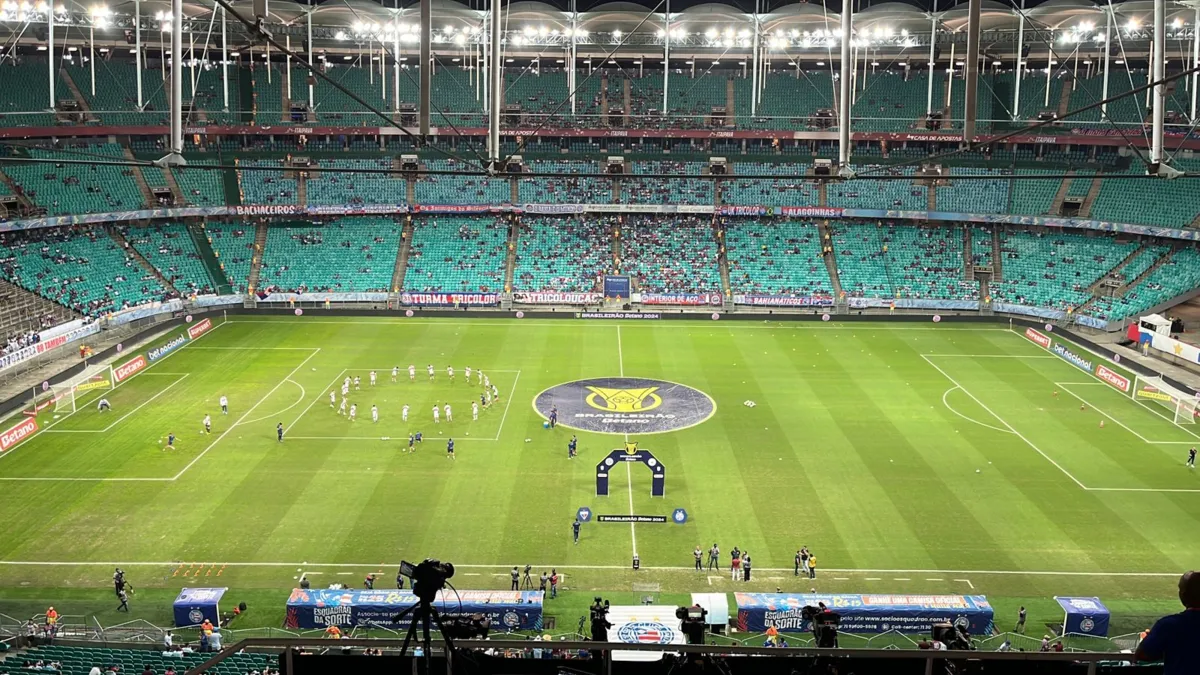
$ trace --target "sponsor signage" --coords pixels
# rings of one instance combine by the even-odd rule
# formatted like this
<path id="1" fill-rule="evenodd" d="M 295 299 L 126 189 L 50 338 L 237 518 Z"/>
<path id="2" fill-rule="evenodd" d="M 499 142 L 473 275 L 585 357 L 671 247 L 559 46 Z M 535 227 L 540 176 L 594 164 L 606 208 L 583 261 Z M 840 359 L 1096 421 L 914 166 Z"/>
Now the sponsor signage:
<path id="1" fill-rule="evenodd" d="M 1123 393 L 1129 393 L 1131 384 L 1129 379 L 1103 365 L 1098 365 L 1096 369 L 1095 374 L 1099 379 L 1120 391 Z"/>
<path id="2" fill-rule="evenodd" d="M 703 305 L 722 305 L 722 298 L 720 293 L 682 294 L 669 294 L 641 293 L 640 300 L 643 304 L 678 305 L 698 306 Z"/>
<path id="3" fill-rule="evenodd" d="M 1107 637 L 1111 614 L 1098 597 L 1068 597 L 1056 596 L 1055 599 L 1065 613 L 1063 628 L 1063 634 L 1069 634 L 1073 633 Z"/>
<path id="4" fill-rule="evenodd" d="M 187 327 L 187 332 L 190 339 L 195 339 L 212 328 L 211 320 L 206 318 L 192 326 Z"/>
<path id="5" fill-rule="evenodd" d="M 27 417 L 8 429 L 0 433 L 0 453 L 5 452 L 38 431 L 39 427 L 35 417 Z"/>
<path id="6" fill-rule="evenodd" d="M 1051 338 L 1032 328 L 1027 328 L 1025 332 L 1025 337 L 1046 349 L 1051 349 Z"/>
<path id="7" fill-rule="evenodd" d="M 903 595 L 799 594 L 735 593 L 738 616 L 738 629 L 744 632 L 761 633 L 771 626 L 782 632 L 809 632 L 812 624 L 803 618 L 803 607 L 817 607 L 820 602 L 841 617 L 839 631 L 851 633 L 882 633 L 890 631 L 929 634 L 934 623 L 950 623 L 964 628 L 974 635 L 990 634 L 993 627 L 993 610 L 985 596 L 927 595 Z"/>
<path id="8" fill-rule="evenodd" d="M 576 313 L 575 317 L 581 319 L 621 319 L 644 320 L 656 320 L 661 319 L 661 314 L 654 312 L 582 312 Z"/>
<path id="9" fill-rule="evenodd" d="M 1055 343 L 1051 350 L 1056 354 L 1068 362 L 1085 371 L 1091 373 L 1093 372 L 1093 365 L 1091 361 L 1083 357 L 1076 354 L 1060 343 Z"/>
<path id="10" fill-rule="evenodd" d="M 75 392 L 83 392 L 96 389 L 109 388 L 111 385 L 111 381 L 107 379 L 99 379 L 80 384 L 75 387 Z"/>
<path id="11" fill-rule="evenodd" d="M 667 516 L 655 515 L 633 515 L 619 514 L 613 515 L 597 514 L 595 517 L 598 522 L 627 523 L 664 523 L 668 522 Z"/>
<path id="12" fill-rule="evenodd" d="M 1174 398 L 1170 394 L 1164 393 L 1152 386 L 1148 385 L 1145 385 L 1136 392 L 1136 398 L 1148 399 L 1167 402 L 1173 402 Z"/>
<path id="13" fill-rule="evenodd" d="M 147 366 L 147 360 L 143 355 L 139 355 L 121 365 L 114 368 L 114 377 L 117 382 L 122 382 L 142 370 Z"/>
<path id="14" fill-rule="evenodd" d="M 514 292 L 513 297 L 514 302 L 526 304 L 594 304 L 602 301 L 602 294 L 590 292 Z"/>
<path id="15" fill-rule="evenodd" d="M 434 305 L 455 306 L 460 305 L 481 306 L 496 305 L 499 301 L 496 293 L 404 293 L 400 295 L 402 304 L 409 305 L 420 305 L 425 306 Z"/>
<path id="16" fill-rule="evenodd" d="M 380 625 L 407 628 L 411 622 L 412 614 L 406 615 L 401 622 L 393 622 L 396 616 L 417 603 L 417 597 L 407 590 L 325 590 L 294 589 L 287 603 L 285 626 L 294 629 L 313 629 L 335 626 Z M 445 590 L 439 592 L 432 604 L 443 614 L 481 614 L 490 619 L 493 630 L 503 631 L 520 630 L 536 630 L 541 628 L 544 592 L 538 591 L 493 591 L 465 590 L 456 592 Z"/>
<path id="17" fill-rule="evenodd" d="M 187 343 L 187 339 L 182 333 L 165 344 L 148 351 L 148 359 L 153 362 L 163 357 Z"/>
<path id="18" fill-rule="evenodd" d="M 716 404 L 707 394 L 686 385 L 654 379 L 640 378 L 611 377 L 578 380 L 554 386 L 539 393 L 532 402 L 535 410 L 545 418 L 549 418 L 551 410 L 557 409 L 559 424 L 566 427 L 586 431 L 615 434 L 636 433 L 664 433 L 694 426 L 708 420 L 716 412 Z"/>

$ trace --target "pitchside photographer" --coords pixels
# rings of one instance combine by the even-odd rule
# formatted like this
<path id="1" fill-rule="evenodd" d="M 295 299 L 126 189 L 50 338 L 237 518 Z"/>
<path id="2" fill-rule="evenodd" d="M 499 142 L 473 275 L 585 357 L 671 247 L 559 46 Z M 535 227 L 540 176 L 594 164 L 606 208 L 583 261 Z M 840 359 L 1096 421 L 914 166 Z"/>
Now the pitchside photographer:
<path id="1" fill-rule="evenodd" d="M 608 631 L 613 625 L 606 618 L 610 608 L 610 604 L 608 600 L 603 600 L 599 597 L 595 597 L 593 605 L 589 608 L 591 635 L 591 641 L 604 642 L 608 640 Z"/>
<path id="2" fill-rule="evenodd" d="M 802 609 L 802 616 L 805 621 L 809 621 L 816 646 L 820 648 L 838 648 L 838 627 L 840 623 L 840 615 L 827 608 L 823 603 L 819 603 L 818 607 L 806 606 Z"/>

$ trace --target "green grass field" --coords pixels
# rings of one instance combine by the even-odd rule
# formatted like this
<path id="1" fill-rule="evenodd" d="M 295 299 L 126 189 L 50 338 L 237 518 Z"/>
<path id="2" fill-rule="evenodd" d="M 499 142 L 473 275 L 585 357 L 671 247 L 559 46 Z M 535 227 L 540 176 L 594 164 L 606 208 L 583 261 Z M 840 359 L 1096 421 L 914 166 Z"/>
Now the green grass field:
<path id="1" fill-rule="evenodd" d="M 133 616 L 166 623 L 171 599 L 182 586 L 222 585 L 252 605 L 244 625 L 280 626 L 287 593 L 303 573 L 318 587 L 337 582 L 358 586 L 369 571 L 391 583 L 399 560 L 436 557 L 456 563 L 458 588 L 504 588 L 512 565 L 557 566 L 569 590 L 547 610 L 572 625 L 596 590 L 631 599 L 641 584 L 659 584 L 667 601 L 689 591 L 788 590 L 986 594 L 998 608 L 997 624 L 1006 629 L 1019 603 L 1031 606 L 1036 620 L 1054 621 L 1053 595 L 1098 595 L 1115 610 L 1118 631 L 1176 607 L 1175 579 L 1200 558 L 1200 476 L 1183 463 L 1200 430 L 1173 425 L 1166 411 L 1135 403 L 1012 331 L 990 326 L 714 322 L 612 323 L 562 321 L 329 319 L 288 317 L 231 320 L 106 393 L 114 409 L 101 414 L 86 397 L 73 415 L 43 413 L 44 431 L 0 457 L 0 613 L 23 618 L 53 604 L 65 615 L 95 614 L 103 624 L 118 621 L 109 581 L 114 564 L 124 566 L 135 588 Z M 595 464 L 625 441 L 621 435 L 579 432 L 579 458 L 567 460 L 568 427 L 546 431 L 532 401 L 544 390 L 569 381 L 620 376 L 655 379 L 695 388 L 716 403 L 713 417 L 684 430 L 630 436 L 669 467 L 665 499 L 650 498 L 650 474 L 642 467 L 613 472 L 609 497 L 595 496 Z M 715 542 L 753 555 L 756 581 L 733 584 L 726 574 L 691 571 L 691 550 Z M 598 513 L 667 515 L 680 506 L 690 514 L 685 525 L 588 523 L 575 546 L 569 526 L 581 505 Z M 329 394 L 348 373 L 362 375 L 358 420 L 352 423 L 329 407 Z M 469 407 L 480 387 L 462 381 L 465 365 L 487 372 L 501 399 L 472 421 Z M 817 581 L 794 579 L 791 558 L 800 545 L 810 546 L 820 562 Z M 455 422 L 433 425 L 430 408 L 450 402 Z M 403 452 L 412 431 L 426 435 L 416 453 Z M 446 458 L 445 437 L 457 440 L 457 459 Z M 201 433 L 204 414 L 213 414 L 213 434 Z M 221 415 L 216 401 L 228 395 L 231 414 Z M 285 443 L 275 441 L 276 422 L 288 428 Z M 173 451 L 160 442 L 171 431 L 179 437 Z M 369 420 L 372 403 L 381 409 L 378 425 Z M 412 406 L 408 424 L 399 419 L 403 404 Z M 636 550 L 644 569 L 627 569 Z"/>

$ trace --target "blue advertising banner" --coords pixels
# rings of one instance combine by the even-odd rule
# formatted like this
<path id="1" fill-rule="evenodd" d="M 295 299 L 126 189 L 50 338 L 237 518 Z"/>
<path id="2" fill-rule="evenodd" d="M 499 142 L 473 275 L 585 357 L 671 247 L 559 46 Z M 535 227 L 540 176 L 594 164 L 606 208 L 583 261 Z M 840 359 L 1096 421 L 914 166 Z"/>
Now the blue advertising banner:
<path id="1" fill-rule="evenodd" d="M 392 628 L 407 628 L 410 622 L 408 615 L 399 623 L 392 622 L 395 616 L 417 603 L 416 596 L 405 590 L 318 590 L 294 589 L 287 603 L 285 624 L 287 628 L 311 629 L 332 626 L 382 625 Z M 539 591 L 441 591 L 433 605 L 442 614 L 481 614 L 490 619 L 492 629 L 500 631 L 525 630 L 539 630 L 542 625 L 543 601 L 544 592 Z"/>
<path id="2" fill-rule="evenodd" d="M 947 622 L 964 627 L 974 635 L 991 633 L 993 621 L 993 610 L 984 596 L 931 595 L 785 594 L 753 593 L 736 593 L 738 630 L 763 633 L 770 625 L 784 632 L 809 632 L 812 624 L 802 618 L 804 606 L 817 607 L 820 602 L 841 616 L 839 631 L 853 633 L 881 633 L 893 630 L 908 633 L 929 633 L 933 623 Z"/>
<path id="3" fill-rule="evenodd" d="M 631 291 L 630 284 L 630 278 L 625 275 L 608 275 L 604 277 L 604 295 L 608 298 L 616 298 L 629 299 Z"/>
<path id="4" fill-rule="evenodd" d="M 206 619 L 212 622 L 215 627 L 220 625 L 219 618 L 220 614 L 219 603 L 228 588 L 183 588 L 173 604 L 174 622 L 177 627 L 200 625 Z"/>
<path id="5" fill-rule="evenodd" d="M 1105 637 L 1108 633 L 1111 613 L 1097 597 L 1062 597 L 1056 596 L 1055 599 L 1065 612 L 1065 617 L 1063 627 L 1063 634 L 1075 633 Z"/>

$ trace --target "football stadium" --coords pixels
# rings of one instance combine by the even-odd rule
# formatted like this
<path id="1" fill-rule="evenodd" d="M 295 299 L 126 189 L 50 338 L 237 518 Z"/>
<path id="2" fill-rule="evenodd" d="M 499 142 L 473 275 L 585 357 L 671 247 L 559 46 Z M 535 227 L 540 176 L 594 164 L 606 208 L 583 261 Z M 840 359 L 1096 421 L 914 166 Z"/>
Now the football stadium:
<path id="1" fill-rule="evenodd" d="M 0 17 L 0 673 L 421 673 L 1163 673 L 1200 673 L 1200 476 L 1194 467 L 1200 438 L 1200 4 L 1173 0 L 621 1 L 136 0 L 111 4 L 3 2 Z"/>

